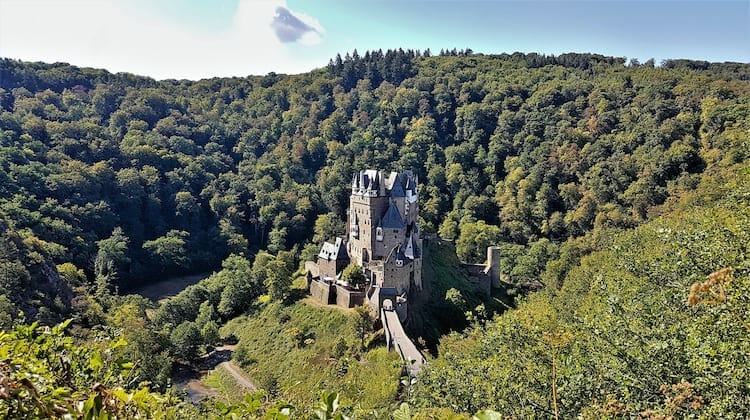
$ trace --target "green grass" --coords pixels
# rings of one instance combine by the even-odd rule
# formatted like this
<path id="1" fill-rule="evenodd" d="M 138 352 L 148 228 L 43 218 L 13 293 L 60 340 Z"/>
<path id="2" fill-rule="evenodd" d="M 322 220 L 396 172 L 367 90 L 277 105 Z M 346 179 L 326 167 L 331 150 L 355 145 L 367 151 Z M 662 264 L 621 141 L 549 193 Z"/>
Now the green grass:
<path id="1" fill-rule="evenodd" d="M 396 353 L 387 351 L 383 345 L 363 353 L 359 351 L 360 338 L 355 333 L 353 314 L 330 307 L 323 307 L 308 304 L 304 299 L 287 306 L 276 302 L 268 304 L 259 312 L 250 316 L 236 318 L 223 327 L 222 334 L 235 334 L 240 339 L 233 358 L 247 371 L 257 385 L 275 397 L 289 402 L 300 408 L 310 409 L 323 390 L 339 392 L 342 404 L 353 408 L 353 412 L 372 416 L 371 410 L 375 408 L 394 407 L 398 391 L 401 362 Z"/>
<path id="2" fill-rule="evenodd" d="M 371 350 L 364 352 L 359 351 L 360 339 L 355 331 L 353 311 L 318 304 L 307 298 L 286 305 L 276 302 L 261 301 L 262 308 L 259 312 L 233 319 L 222 328 L 222 336 L 233 334 L 240 340 L 233 357 L 259 387 L 270 393 L 272 397 L 288 401 L 298 407 L 309 409 L 318 399 L 323 390 L 339 392 L 342 404 L 353 408 L 353 412 L 369 418 L 375 416 L 373 409 L 394 409 L 397 403 L 401 362 L 397 354 L 386 350 L 382 338 L 378 340 L 375 334 L 368 341 Z M 451 242 L 432 240 L 425 256 L 423 277 L 425 282 L 429 282 L 424 293 L 413 298 L 407 328 L 413 337 L 423 337 L 433 352 L 441 336 L 451 328 L 462 328 L 467 324 L 462 311 L 453 311 L 445 301 L 445 292 L 452 287 L 460 290 L 470 310 L 482 303 L 491 311 L 501 310 L 502 306 L 494 299 L 487 296 L 472 283 L 457 258 Z M 304 278 L 297 276 L 293 295 L 300 297 L 305 284 Z M 220 372 L 213 376 L 225 375 Z"/>
<path id="3" fill-rule="evenodd" d="M 230 403 L 234 403 L 243 399 L 246 394 L 251 391 L 242 386 L 240 386 L 231 374 L 221 366 L 218 366 L 210 372 L 202 381 L 205 385 L 214 389 L 217 393 L 219 398 L 225 402 Z"/>

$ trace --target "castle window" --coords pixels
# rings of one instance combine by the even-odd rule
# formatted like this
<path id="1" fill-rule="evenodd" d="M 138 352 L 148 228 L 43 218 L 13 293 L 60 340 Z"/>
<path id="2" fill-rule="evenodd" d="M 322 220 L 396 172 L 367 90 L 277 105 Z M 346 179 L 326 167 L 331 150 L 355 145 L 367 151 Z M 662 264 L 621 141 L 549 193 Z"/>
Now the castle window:
<path id="1" fill-rule="evenodd" d="M 396 266 L 398 267 L 402 267 L 404 262 L 400 259 L 396 259 L 395 262 Z"/>
<path id="2" fill-rule="evenodd" d="M 376 230 L 376 240 L 382 242 L 383 240 L 383 231 L 382 227 L 377 227 Z"/>

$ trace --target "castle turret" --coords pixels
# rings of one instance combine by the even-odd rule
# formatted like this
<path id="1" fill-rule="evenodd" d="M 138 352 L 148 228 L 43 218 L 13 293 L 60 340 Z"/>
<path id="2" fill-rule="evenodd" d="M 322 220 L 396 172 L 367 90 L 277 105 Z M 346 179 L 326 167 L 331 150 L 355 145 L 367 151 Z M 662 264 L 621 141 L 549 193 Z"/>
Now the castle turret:
<path id="1" fill-rule="evenodd" d="M 487 264 L 488 272 L 490 279 L 492 287 L 497 288 L 501 288 L 500 279 L 500 248 L 496 246 L 491 246 L 487 248 Z"/>
<path id="2" fill-rule="evenodd" d="M 400 292 L 407 292 L 410 287 L 415 286 L 421 289 L 421 240 L 417 226 L 418 208 L 417 179 L 409 170 L 401 173 L 392 172 L 386 176 L 381 171 L 365 170 L 353 175 L 348 217 L 349 231 L 347 250 L 351 259 L 361 265 L 368 276 L 377 284 L 383 287 L 396 287 Z"/>

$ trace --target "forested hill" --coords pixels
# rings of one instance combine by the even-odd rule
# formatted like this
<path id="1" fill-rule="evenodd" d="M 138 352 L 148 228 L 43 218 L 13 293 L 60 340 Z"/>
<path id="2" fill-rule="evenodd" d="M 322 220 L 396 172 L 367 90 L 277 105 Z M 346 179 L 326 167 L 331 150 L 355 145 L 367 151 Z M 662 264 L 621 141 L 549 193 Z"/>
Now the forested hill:
<path id="1" fill-rule="evenodd" d="M 64 263 L 64 280 L 73 283 L 97 281 L 127 290 L 134 285 L 176 274 L 215 268 L 230 253 L 251 255 L 260 250 L 293 250 L 296 256 L 310 256 L 318 241 L 338 232 L 343 221 L 352 171 L 365 168 L 412 169 L 420 176 L 422 229 L 455 240 L 460 259 L 479 263 L 486 245 L 502 243 L 506 280 L 528 288 L 561 281 L 567 268 L 545 269 L 547 262 L 572 251 L 559 245 L 600 227 L 630 228 L 659 213 L 659 205 L 695 187 L 705 168 L 730 165 L 748 159 L 747 131 L 750 126 L 750 64 L 667 61 L 660 66 L 591 54 L 567 54 L 556 57 L 528 54 L 486 56 L 455 50 L 436 56 L 400 50 L 338 56 L 326 67 L 306 74 L 182 81 L 153 79 L 65 65 L 0 60 L 0 219 L 18 239 L 0 241 L 4 266 L 0 279 L 9 307 L 54 306 L 51 312 L 65 312 L 66 304 L 33 295 L 35 264 Z"/>

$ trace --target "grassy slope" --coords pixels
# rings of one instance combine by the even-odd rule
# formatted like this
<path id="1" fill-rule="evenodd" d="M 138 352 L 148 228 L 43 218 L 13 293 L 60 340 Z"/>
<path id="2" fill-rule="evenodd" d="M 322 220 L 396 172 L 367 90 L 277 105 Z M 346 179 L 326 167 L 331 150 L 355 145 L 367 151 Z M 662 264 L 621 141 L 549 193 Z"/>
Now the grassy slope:
<path id="1" fill-rule="evenodd" d="M 254 382 L 274 396 L 291 402 L 299 407 L 310 407 L 322 390 L 336 391 L 341 394 L 343 404 L 370 416 L 372 409 L 393 408 L 397 397 L 401 362 L 396 354 L 381 346 L 362 353 L 358 350 L 359 340 L 354 327 L 353 311 L 319 304 L 308 297 L 286 306 L 276 303 L 267 304 L 259 312 L 231 320 L 222 330 L 223 335 L 235 334 L 240 340 L 234 358 L 252 377 Z M 411 336 L 422 337 L 433 352 L 441 336 L 451 328 L 463 328 L 466 324 L 463 312 L 445 301 L 446 291 L 451 288 L 459 289 L 467 302 L 468 310 L 484 303 L 490 313 L 503 310 L 504 306 L 498 299 L 484 295 L 470 280 L 465 270 L 461 268 L 452 243 L 439 240 L 429 241 L 424 263 L 425 292 L 412 301 L 408 329 Z M 229 399 L 241 397 L 240 393 L 231 390 L 231 376 L 218 372 L 209 377 L 209 381 L 215 381 L 221 395 Z M 304 279 L 297 278 L 294 284 L 295 290 L 304 287 Z M 342 354 L 335 349 L 341 339 L 346 345 Z M 301 289 L 293 294 L 300 296 Z"/>
<path id="2" fill-rule="evenodd" d="M 309 408 L 318 398 L 321 390 L 339 391 L 344 405 L 362 413 L 369 413 L 371 409 L 391 407 L 395 404 L 398 390 L 401 363 L 396 354 L 381 347 L 363 353 L 359 353 L 359 340 L 355 332 L 353 316 L 336 308 L 315 306 L 303 299 L 287 306 L 276 303 L 267 304 L 259 313 L 237 318 L 229 322 L 221 331 L 225 334 L 234 334 L 240 339 L 234 358 L 253 378 L 256 383 L 272 395 L 288 401 L 301 408 Z M 338 355 L 335 349 L 341 339 L 346 347 Z"/>
<path id="3" fill-rule="evenodd" d="M 425 342 L 430 353 L 435 354 L 437 345 L 440 337 L 451 329 L 460 330 L 467 325 L 464 314 L 465 310 L 471 310 L 483 303 L 490 314 L 500 312 L 506 307 L 497 297 L 488 297 L 471 282 L 467 273 L 462 267 L 456 255 L 455 248 L 452 242 L 437 239 L 425 241 L 426 249 L 423 264 L 423 277 L 424 293 L 412 300 L 407 328 L 407 332 L 413 337 L 421 337 Z M 458 289 L 467 302 L 467 307 L 462 309 L 456 308 L 445 300 L 446 292 L 451 288 Z"/>
<path id="4" fill-rule="evenodd" d="M 217 392 L 219 399 L 225 401 L 223 402 L 231 403 L 242 400 L 247 391 L 244 387 L 240 386 L 231 374 L 221 366 L 217 366 L 217 368 L 213 370 L 201 381 L 206 385 L 212 388 Z"/>

